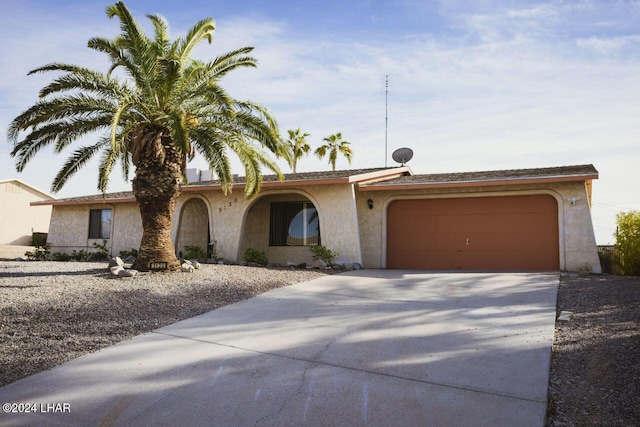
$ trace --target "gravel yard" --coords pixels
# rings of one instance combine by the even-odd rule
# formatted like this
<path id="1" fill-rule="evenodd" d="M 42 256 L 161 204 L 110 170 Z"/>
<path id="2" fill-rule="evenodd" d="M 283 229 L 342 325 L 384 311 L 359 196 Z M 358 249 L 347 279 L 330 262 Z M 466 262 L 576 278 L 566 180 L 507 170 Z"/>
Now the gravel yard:
<path id="1" fill-rule="evenodd" d="M 236 266 L 203 264 L 201 268 L 193 273 L 140 273 L 134 278 L 118 278 L 110 275 L 105 263 L 47 262 L 0 261 L 0 386 L 143 333 L 259 294 L 272 289 L 321 277 L 327 273 L 316 270 L 283 270 Z"/>
<path id="2" fill-rule="evenodd" d="M 312 270 L 285 270 L 205 264 L 193 273 L 141 273 L 133 278 L 114 278 L 107 272 L 106 263 L 79 263 L 0 261 L 0 386 L 142 333 L 251 297 L 268 290 L 321 277 L 327 272 Z M 601 275 L 562 274 L 556 309 L 575 313 L 569 322 L 557 321 L 551 368 L 547 426 L 571 426 L 594 425 L 623 426 L 640 425 L 640 277 L 625 277 Z"/>

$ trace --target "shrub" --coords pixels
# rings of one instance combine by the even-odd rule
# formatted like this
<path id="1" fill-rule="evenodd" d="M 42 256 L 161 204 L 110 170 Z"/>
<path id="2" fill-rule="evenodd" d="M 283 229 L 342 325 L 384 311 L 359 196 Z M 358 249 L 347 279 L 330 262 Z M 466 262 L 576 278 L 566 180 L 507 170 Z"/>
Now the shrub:
<path id="1" fill-rule="evenodd" d="M 51 254 L 51 259 L 55 261 L 61 261 L 65 262 L 66 261 L 70 261 L 72 258 L 70 254 L 64 253 L 56 252 Z"/>
<path id="2" fill-rule="evenodd" d="M 44 260 L 49 256 L 51 244 L 47 242 L 47 244 L 35 246 L 34 250 L 25 252 L 24 256 L 31 260 Z"/>
<path id="3" fill-rule="evenodd" d="M 184 248 L 184 259 L 206 259 L 207 257 L 206 251 L 200 247 L 196 245 L 186 245 Z"/>
<path id="4" fill-rule="evenodd" d="M 617 224 L 617 230 L 615 234 L 616 240 L 615 246 L 617 254 L 616 258 L 616 262 L 621 269 L 623 275 L 640 276 L 640 211 L 620 212 L 616 215 Z"/>
<path id="5" fill-rule="evenodd" d="M 326 247 L 321 245 L 316 245 L 308 247 L 312 255 L 312 260 L 322 260 L 325 264 L 329 266 L 334 264 L 336 259 L 340 254 L 332 251 Z"/>
<path id="6" fill-rule="evenodd" d="M 247 248 L 244 254 L 244 261 L 248 263 L 255 263 L 263 266 L 268 264 L 268 259 L 265 252 L 257 250 L 252 248 Z"/>
<path id="7" fill-rule="evenodd" d="M 109 256 L 109 252 L 106 245 L 106 240 L 101 245 L 96 242 L 93 243 L 93 247 L 97 249 L 97 251 L 91 252 L 83 250 L 75 251 L 74 249 L 69 258 L 78 261 L 85 261 L 92 262 L 108 260 Z"/>
<path id="8" fill-rule="evenodd" d="M 124 258 L 137 258 L 138 254 L 138 250 L 134 248 L 133 248 L 129 250 L 124 250 L 119 252 L 119 257 Z"/>

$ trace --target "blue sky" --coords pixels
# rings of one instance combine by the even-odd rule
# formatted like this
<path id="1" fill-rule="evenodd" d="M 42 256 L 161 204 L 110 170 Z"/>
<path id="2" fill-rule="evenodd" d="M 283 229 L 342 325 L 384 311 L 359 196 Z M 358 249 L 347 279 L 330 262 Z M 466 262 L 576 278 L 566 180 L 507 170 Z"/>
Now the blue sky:
<path id="1" fill-rule="evenodd" d="M 415 154 L 409 165 L 416 174 L 573 165 L 593 163 L 601 175 L 594 183 L 593 220 L 598 244 L 614 242 L 615 213 L 640 208 L 640 1 L 495 1 L 491 0 L 297 1 L 205 1 L 145 0 L 126 3 L 139 22 L 148 28 L 147 13 L 160 13 L 167 18 L 176 37 L 199 19 L 211 16 L 217 21 L 213 45 L 202 44 L 195 53 L 202 60 L 242 46 L 252 46 L 260 67 L 231 73 L 222 83 L 235 98 L 255 100 L 268 107 L 278 120 L 282 131 L 299 127 L 310 134 L 310 145 L 319 146 L 323 138 L 338 131 L 353 145 L 354 158 L 351 166 L 339 158 L 337 168 L 361 168 L 385 166 L 385 75 L 389 78 L 388 107 L 388 166 L 394 165 L 389 154 L 398 147 L 411 147 Z M 27 71 L 50 62 L 69 62 L 105 71 L 106 57 L 85 47 L 90 36 L 115 36 L 118 31 L 118 20 L 109 20 L 103 11 L 110 2 L 88 1 L 3 0 L 0 21 L 0 179 L 17 177 L 47 192 L 66 156 L 44 150 L 18 175 L 5 136 L 9 122 L 37 100 L 37 93 L 53 76 L 27 76 Z M 55 196 L 66 197 L 96 193 L 97 171 L 90 163 Z M 328 170 L 330 165 L 309 155 L 298 162 L 298 171 Z M 109 191 L 128 190 L 130 186 L 115 171 Z M 206 167 L 198 158 L 189 167 Z M 243 174 L 237 161 L 233 172 Z M 289 171 L 287 164 L 279 163 L 283 171 Z"/>

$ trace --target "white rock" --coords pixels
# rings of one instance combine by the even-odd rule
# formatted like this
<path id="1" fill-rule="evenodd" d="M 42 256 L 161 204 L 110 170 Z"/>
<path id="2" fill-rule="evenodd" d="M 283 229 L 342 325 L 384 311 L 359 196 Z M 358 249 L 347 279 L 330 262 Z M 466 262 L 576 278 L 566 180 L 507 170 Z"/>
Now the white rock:
<path id="1" fill-rule="evenodd" d="M 118 276 L 123 277 L 135 277 L 138 272 L 137 270 L 133 269 L 124 269 L 118 272 Z"/>
<path id="2" fill-rule="evenodd" d="M 123 260 L 119 257 L 113 257 L 109 262 L 109 263 L 108 267 L 110 268 L 116 266 L 124 266 L 124 264 Z"/>
<path id="3" fill-rule="evenodd" d="M 194 261 L 191 261 L 192 266 L 193 266 L 195 270 L 196 268 L 196 270 L 201 268 L 201 264 L 196 260 L 192 260 Z"/>
<path id="4" fill-rule="evenodd" d="M 120 265 L 116 265 L 109 268 L 109 269 L 112 275 L 116 276 L 120 275 L 120 272 L 124 270 L 124 267 Z"/>
<path id="5" fill-rule="evenodd" d="M 181 266 L 181 271 L 183 272 L 192 273 L 196 270 L 195 269 L 192 265 L 185 262 Z"/>

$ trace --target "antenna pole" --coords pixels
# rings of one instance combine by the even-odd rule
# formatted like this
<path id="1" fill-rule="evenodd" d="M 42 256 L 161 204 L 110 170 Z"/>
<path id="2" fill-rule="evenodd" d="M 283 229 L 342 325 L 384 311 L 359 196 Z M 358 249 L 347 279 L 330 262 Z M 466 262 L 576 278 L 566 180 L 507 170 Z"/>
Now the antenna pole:
<path id="1" fill-rule="evenodd" d="M 384 156 L 385 160 L 384 163 L 386 169 L 387 166 L 387 145 L 388 123 L 388 75 L 386 75 L 385 78 L 385 158 Z"/>

